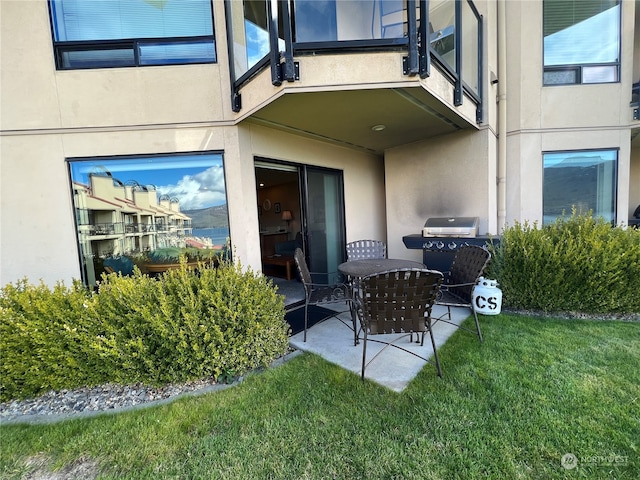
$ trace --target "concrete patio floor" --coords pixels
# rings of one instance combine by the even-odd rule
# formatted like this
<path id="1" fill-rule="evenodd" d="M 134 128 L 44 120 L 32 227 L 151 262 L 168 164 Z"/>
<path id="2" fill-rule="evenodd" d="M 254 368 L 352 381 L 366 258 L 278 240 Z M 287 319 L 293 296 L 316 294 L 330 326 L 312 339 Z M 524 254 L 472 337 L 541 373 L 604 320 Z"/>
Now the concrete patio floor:
<path id="1" fill-rule="evenodd" d="M 363 341 L 355 347 L 353 332 L 336 318 L 330 318 L 311 327 L 307 332 L 307 341 L 303 342 L 303 331 L 290 337 L 290 345 L 297 349 L 319 355 L 328 361 L 348 370 L 359 376 L 361 372 Z M 364 377 L 397 392 L 402 392 L 415 376 L 426 366 L 434 376 L 438 375 L 434 361 L 427 362 L 415 356 L 393 347 L 388 347 L 366 369 Z M 409 336 L 399 340 L 398 345 L 432 360 L 433 350 L 427 334 L 423 347 L 418 343 L 410 343 Z M 433 327 L 436 348 L 439 349 L 458 328 L 443 322 L 437 322 Z M 452 308 L 452 321 L 458 325 L 472 313 L 467 308 Z M 374 342 L 367 342 L 367 362 L 385 346 Z M 340 318 L 351 324 L 351 317 L 346 305 L 342 310 L 339 305 L 336 311 L 341 311 Z M 395 339 L 402 335 L 376 335 L 370 338 L 387 341 Z M 446 307 L 434 306 L 432 313 L 434 319 L 446 312 Z M 441 365 L 444 377 L 446 375 L 446 365 Z"/>

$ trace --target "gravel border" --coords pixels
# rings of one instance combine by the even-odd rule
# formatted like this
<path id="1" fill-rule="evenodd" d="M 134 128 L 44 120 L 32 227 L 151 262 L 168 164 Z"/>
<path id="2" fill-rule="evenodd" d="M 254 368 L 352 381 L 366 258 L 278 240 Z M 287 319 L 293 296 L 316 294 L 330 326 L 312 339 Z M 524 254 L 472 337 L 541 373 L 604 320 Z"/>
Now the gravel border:
<path id="1" fill-rule="evenodd" d="M 242 375 L 229 384 L 216 383 L 212 378 L 178 384 L 171 384 L 156 388 L 138 384 L 128 385 L 107 384 L 94 387 L 86 387 L 70 390 L 52 391 L 33 399 L 0 403 L 0 426 L 16 424 L 49 424 L 73 418 L 85 418 L 105 414 L 113 414 L 170 403 L 181 398 L 200 395 L 221 390 L 238 385 L 245 379 Z M 274 368 L 283 364 L 301 353 L 299 350 L 294 350 L 275 360 L 268 368 Z"/>

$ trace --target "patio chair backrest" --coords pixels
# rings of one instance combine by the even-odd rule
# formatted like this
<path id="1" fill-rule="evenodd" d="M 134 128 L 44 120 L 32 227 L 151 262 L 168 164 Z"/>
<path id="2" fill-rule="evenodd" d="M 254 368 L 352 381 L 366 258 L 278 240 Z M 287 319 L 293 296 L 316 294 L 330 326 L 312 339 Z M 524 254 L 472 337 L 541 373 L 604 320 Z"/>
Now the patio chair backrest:
<path id="1" fill-rule="evenodd" d="M 347 244 L 346 248 L 347 252 L 347 260 L 353 260 L 375 258 L 386 258 L 386 245 L 384 242 L 377 240 L 357 240 Z"/>
<path id="2" fill-rule="evenodd" d="M 304 285 L 306 291 L 312 283 L 311 275 L 306 262 L 305 256 L 303 252 L 300 248 L 296 248 L 294 252 L 294 259 L 300 275 L 302 282 Z"/>
<path id="3" fill-rule="evenodd" d="M 456 251 L 446 281 L 446 285 L 461 285 L 449 287 L 449 291 L 467 302 L 471 303 L 473 288 L 489 262 L 491 256 L 489 252 L 482 247 L 469 245 L 462 247 Z"/>
<path id="4" fill-rule="evenodd" d="M 369 334 L 424 332 L 427 330 L 426 321 L 431 315 L 431 309 L 439 292 L 443 277 L 442 273 L 426 269 L 398 269 L 384 272 L 362 278 L 361 286 L 361 296 L 358 307 L 361 318 Z"/>

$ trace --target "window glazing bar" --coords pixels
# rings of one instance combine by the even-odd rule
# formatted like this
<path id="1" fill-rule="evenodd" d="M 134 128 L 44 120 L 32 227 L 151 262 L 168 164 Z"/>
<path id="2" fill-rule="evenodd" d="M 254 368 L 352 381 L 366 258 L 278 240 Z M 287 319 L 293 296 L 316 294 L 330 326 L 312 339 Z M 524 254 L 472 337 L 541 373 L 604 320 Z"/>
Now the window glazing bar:
<path id="1" fill-rule="evenodd" d="M 418 33 L 417 26 L 416 7 L 415 0 L 407 0 L 406 4 L 407 12 L 407 24 L 408 46 L 408 55 L 404 74 L 411 76 L 415 75 L 419 73 Z"/>
<path id="2" fill-rule="evenodd" d="M 293 56 L 293 37 L 292 32 L 291 9 L 290 11 L 291 4 L 289 0 L 280 0 L 281 4 L 281 9 L 283 29 L 283 35 L 285 47 L 284 52 L 284 67 L 283 76 L 286 81 L 292 82 L 298 78 Z"/>
<path id="3" fill-rule="evenodd" d="M 420 78 L 427 78 L 430 74 L 430 53 L 429 22 L 429 0 L 419 0 L 419 7 L 420 17 L 418 29 L 419 40 L 419 49 L 418 53 L 419 59 L 419 74 Z"/>
<path id="4" fill-rule="evenodd" d="M 267 7 L 270 53 L 271 80 L 273 85 L 277 86 L 281 85 L 283 79 L 278 42 L 279 38 L 278 31 L 278 0 L 267 0 Z"/>
<path id="5" fill-rule="evenodd" d="M 478 37 L 477 41 L 478 49 L 477 59 L 478 65 L 477 79 L 478 85 L 477 93 L 480 97 L 477 103 L 476 118 L 477 123 L 481 123 L 483 119 L 483 69 L 484 71 L 483 64 L 484 59 L 483 54 L 483 17 L 480 15 L 472 1 L 467 0 L 478 22 L 478 27 L 477 31 Z"/>
<path id="6" fill-rule="evenodd" d="M 461 0 L 455 0 L 455 39 L 454 37 L 455 45 L 455 72 L 456 76 L 454 86 L 454 105 L 458 106 L 462 105 L 463 96 L 462 73 L 462 9 Z"/>
<path id="7" fill-rule="evenodd" d="M 231 48 L 228 48 L 228 64 L 230 76 L 231 92 L 231 107 L 233 112 L 239 112 L 241 109 L 241 98 L 235 76 L 234 55 Z M 233 45 L 232 27 L 233 23 L 232 18 L 230 0 L 225 0 L 225 23 L 227 39 L 227 45 Z"/>

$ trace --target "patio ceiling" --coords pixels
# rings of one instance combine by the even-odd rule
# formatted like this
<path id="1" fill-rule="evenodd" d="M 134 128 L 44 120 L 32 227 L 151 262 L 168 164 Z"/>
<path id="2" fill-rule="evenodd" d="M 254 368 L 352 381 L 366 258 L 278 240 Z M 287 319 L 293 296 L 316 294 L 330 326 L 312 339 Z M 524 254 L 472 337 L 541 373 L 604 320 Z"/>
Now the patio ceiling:
<path id="1" fill-rule="evenodd" d="M 397 88 L 290 93 L 286 93 L 250 116 L 252 122 L 349 147 L 380 154 L 390 148 L 453 132 L 469 126 L 464 120 L 421 87 Z M 382 124 L 384 129 L 377 131 L 371 128 Z"/>

